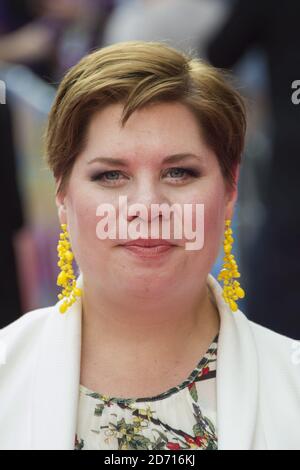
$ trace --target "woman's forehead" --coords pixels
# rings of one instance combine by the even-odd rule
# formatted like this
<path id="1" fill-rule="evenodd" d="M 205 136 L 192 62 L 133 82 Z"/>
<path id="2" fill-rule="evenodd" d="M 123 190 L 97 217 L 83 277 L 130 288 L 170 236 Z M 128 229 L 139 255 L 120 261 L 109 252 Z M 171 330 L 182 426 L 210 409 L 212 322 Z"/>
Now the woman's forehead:
<path id="1" fill-rule="evenodd" d="M 98 112 L 92 117 L 87 130 L 86 143 L 84 153 L 87 162 L 110 163 L 114 164 L 112 160 L 116 160 L 116 164 L 121 165 L 142 158 L 144 162 L 148 159 L 168 163 L 176 163 L 180 160 L 195 159 L 204 164 L 211 152 L 201 135 L 197 121 L 189 110 L 179 103 L 173 104 L 166 103 L 135 111 L 130 117 L 123 128 L 120 123 L 123 106 L 119 104 L 110 105 Z"/>

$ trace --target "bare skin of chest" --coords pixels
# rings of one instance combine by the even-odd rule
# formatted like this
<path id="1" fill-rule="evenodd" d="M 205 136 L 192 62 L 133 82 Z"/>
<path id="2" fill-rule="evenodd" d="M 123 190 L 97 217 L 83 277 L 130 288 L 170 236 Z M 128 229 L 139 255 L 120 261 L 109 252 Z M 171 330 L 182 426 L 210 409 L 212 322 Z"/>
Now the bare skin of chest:
<path id="1" fill-rule="evenodd" d="M 108 396 L 123 398 L 129 398 L 148 397 L 155 396 L 181 384 L 190 374 L 196 366 L 201 358 L 206 352 L 206 348 L 194 350 L 193 353 L 176 361 L 166 363 L 163 359 L 160 364 L 154 362 L 151 364 L 137 367 L 136 361 L 129 362 L 125 365 L 116 366 L 104 360 L 102 364 L 93 363 L 87 359 L 83 353 L 82 357 L 80 383 L 89 389 Z"/>

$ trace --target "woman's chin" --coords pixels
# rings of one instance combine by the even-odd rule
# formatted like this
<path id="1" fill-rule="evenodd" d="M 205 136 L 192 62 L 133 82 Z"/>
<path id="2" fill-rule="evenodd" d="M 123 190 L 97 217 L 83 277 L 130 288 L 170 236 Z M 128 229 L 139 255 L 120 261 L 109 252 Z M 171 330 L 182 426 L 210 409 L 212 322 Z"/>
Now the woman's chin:
<path id="1" fill-rule="evenodd" d="M 141 298 L 150 299 L 157 298 L 157 299 L 161 298 L 169 293 L 170 296 L 172 293 L 172 281 L 169 276 L 163 279 L 154 274 L 145 276 L 136 274 L 130 276 L 125 280 L 121 283 L 120 281 L 119 294 L 121 291 L 121 285 L 124 292 L 126 296 L 132 296 L 132 298 Z"/>

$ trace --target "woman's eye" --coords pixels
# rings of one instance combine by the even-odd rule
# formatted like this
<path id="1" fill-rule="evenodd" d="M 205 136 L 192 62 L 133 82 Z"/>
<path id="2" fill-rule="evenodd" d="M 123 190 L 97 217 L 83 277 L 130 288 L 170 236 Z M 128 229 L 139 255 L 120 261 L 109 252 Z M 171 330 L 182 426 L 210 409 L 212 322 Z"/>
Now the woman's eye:
<path id="1" fill-rule="evenodd" d="M 115 185 L 120 183 L 125 177 L 121 171 L 115 170 L 110 170 L 112 171 L 99 172 L 91 176 L 91 181 L 98 181 L 103 184 L 110 185 Z M 200 174 L 198 170 L 190 168 L 186 168 L 174 167 L 166 171 L 165 175 L 173 181 L 184 181 L 190 178 L 197 178 Z"/>
<path id="2" fill-rule="evenodd" d="M 114 171 L 116 170 L 112 171 L 109 171 L 97 173 L 94 175 L 92 175 L 91 180 L 94 181 L 99 181 L 110 184 L 112 181 L 112 183 L 120 181 L 119 175 L 120 177 L 121 173 L 120 171 Z"/>
<path id="3" fill-rule="evenodd" d="M 171 175 L 171 179 L 185 179 L 189 177 L 195 177 L 199 176 L 199 172 L 193 169 L 189 168 L 184 168 L 174 167 L 176 168 L 172 168 L 167 171 L 167 174 Z"/>

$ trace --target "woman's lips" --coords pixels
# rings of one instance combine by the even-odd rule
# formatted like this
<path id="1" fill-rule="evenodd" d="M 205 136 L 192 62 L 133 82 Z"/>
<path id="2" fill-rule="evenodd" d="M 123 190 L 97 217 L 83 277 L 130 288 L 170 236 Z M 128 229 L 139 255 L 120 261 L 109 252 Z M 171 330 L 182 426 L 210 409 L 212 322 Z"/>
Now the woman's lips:
<path id="1" fill-rule="evenodd" d="M 164 254 L 171 251 L 176 246 L 165 240 L 136 240 L 120 245 L 125 249 L 130 252 L 140 257 L 147 258 L 155 258 L 159 257 Z"/>

